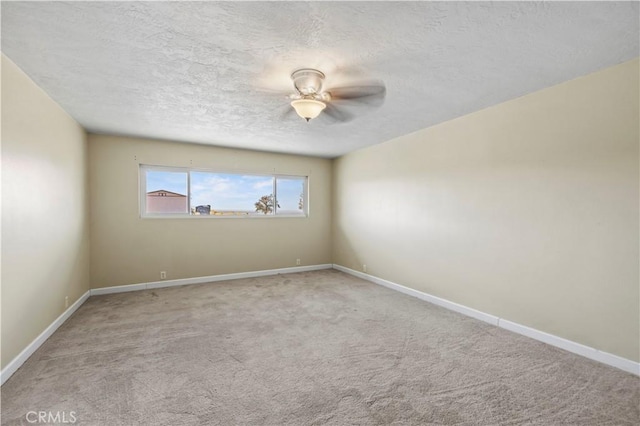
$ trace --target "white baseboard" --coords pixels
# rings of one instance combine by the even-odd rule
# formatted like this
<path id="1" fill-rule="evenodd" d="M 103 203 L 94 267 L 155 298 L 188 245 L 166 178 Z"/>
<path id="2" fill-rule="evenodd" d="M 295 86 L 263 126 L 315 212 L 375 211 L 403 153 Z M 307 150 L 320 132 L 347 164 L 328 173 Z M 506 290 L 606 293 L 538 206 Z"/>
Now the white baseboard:
<path id="1" fill-rule="evenodd" d="M 627 359 L 547 333 L 476 310 L 411 288 L 339 265 L 334 264 L 332 268 L 420 299 L 508 330 L 534 339 L 565 350 L 619 369 L 640 376 L 640 363 Z"/>
<path id="2" fill-rule="evenodd" d="M 640 376 L 640 363 L 620 357 L 616 355 L 609 353 L 557 336 L 506 320 L 500 318 L 499 323 L 499 327 L 534 339 L 565 350 L 582 356 L 617 368 L 630 373 Z"/>
<path id="3" fill-rule="evenodd" d="M 194 284 L 200 284 L 221 281 L 232 280 L 265 276 L 303 272 L 325 269 L 333 269 L 333 264 L 319 264 L 321 265 L 300 266 L 267 270 L 236 273 L 208 276 L 151 282 L 128 285 L 91 289 L 91 296 L 99 295 L 161 288 Z"/>
<path id="4" fill-rule="evenodd" d="M 87 291 L 58 317 L 5 367 L 0 373 L 0 385 L 4 384 L 33 353 L 59 328 L 90 296 L 90 291 Z"/>
<path id="5" fill-rule="evenodd" d="M 499 318 L 495 316 L 443 299 L 402 285 L 344 267 L 340 265 L 334 264 L 333 268 L 349 274 L 386 287 L 448 309 L 465 315 L 497 326 Z"/>

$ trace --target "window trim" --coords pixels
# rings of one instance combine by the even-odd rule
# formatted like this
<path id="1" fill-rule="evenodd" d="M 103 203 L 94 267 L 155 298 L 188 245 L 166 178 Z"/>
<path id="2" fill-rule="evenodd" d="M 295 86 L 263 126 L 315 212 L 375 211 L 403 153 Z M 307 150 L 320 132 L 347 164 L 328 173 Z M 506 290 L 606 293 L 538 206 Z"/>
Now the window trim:
<path id="1" fill-rule="evenodd" d="M 214 169 L 195 167 L 184 167 L 157 165 L 139 163 L 138 168 L 139 218 L 144 219 L 191 219 L 204 220 L 213 218 L 218 219 L 252 219 L 275 218 L 309 218 L 309 175 L 302 175 L 271 173 L 249 172 L 240 171 L 236 170 Z M 251 176 L 270 177 L 274 180 L 272 189 L 276 205 L 273 214 L 259 215 L 212 215 L 204 216 L 191 214 L 191 172 L 198 172 L 244 176 Z M 146 213 L 147 185 L 147 171 L 160 171 L 180 173 L 186 173 L 187 177 L 187 213 Z M 286 179 L 303 179 L 303 214 L 277 214 L 277 178 Z"/>

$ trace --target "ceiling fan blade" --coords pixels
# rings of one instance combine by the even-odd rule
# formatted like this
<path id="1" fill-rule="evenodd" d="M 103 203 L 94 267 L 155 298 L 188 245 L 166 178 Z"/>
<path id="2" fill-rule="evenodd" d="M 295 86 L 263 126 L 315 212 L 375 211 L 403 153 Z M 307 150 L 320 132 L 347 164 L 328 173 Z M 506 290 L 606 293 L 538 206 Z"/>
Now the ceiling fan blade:
<path id="1" fill-rule="evenodd" d="M 354 115 L 341 108 L 339 108 L 327 102 L 326 107 L 323 111 L 320 116 L 325 121 L 332 123 L 342 123 L 350 121 L 354 119 Z"/>
<path id="2" fill-rule="evenodd" d="M 289 120 L 293 115 L 297 116 L 294 109 L 290 105 L 286 105 L 286 106 L 279 114 L 279 119 L 283 121 L 285 120 Z"/>
<path id="3" fill-rule="evenodd" d="M 372 81 L 365 84 L 360 84 L 356 85 L 332 88 L 327 91 L 331 94 L 331 99 L 337 101 L 354 101 L 377 105 L 382 104 L 386 95 L 386 89 L 384 84 L 380 81 Z"/>

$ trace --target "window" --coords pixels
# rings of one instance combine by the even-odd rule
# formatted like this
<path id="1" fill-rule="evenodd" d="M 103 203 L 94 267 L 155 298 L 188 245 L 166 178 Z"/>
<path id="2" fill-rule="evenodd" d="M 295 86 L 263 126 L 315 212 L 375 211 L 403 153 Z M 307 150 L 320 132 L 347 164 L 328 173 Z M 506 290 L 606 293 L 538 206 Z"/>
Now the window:
<path id="1" fill-rule="evenodd" d="M 256 217 L 289 216 L 307 216 L 307 176 L 236 174 L 194 169 L 140 165 L 140 179 L 141 217 L 197 216 L 218 217 Z"/>

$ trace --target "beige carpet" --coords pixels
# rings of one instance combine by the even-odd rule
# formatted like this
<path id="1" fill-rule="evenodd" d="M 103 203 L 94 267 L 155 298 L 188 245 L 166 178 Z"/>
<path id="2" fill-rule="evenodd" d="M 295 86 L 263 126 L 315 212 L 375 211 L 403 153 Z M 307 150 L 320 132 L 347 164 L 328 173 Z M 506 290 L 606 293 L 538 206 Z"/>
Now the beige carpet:
<path id="1" fill-rule="evenodd" d="M 333 270 L 320 271 L 92 297 L 2 386 L 2 424 L 26 424 L 27 411 L 73 412 L 78 424 L 89 425 L 388 425 L 507 425 L 530 424 L 559 425 L 639 425 L 640 378 L 463 316 Z"/>

